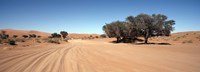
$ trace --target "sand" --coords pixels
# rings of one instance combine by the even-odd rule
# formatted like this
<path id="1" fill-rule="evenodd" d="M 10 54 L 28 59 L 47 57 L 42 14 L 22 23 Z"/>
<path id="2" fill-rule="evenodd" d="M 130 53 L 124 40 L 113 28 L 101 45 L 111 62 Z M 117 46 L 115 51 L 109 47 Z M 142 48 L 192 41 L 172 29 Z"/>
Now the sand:
<path id="1" fill-rule="evenodd" d="M 97 39 L 95 40 L 70 40 L 69 43 L 57 44 L 51 44 L 47 43 L 35 44 L 30 46 L 24 47 L 17 47 L 10 50 L 6 50 L 0 51 L 0 72 L 200 72 L 200 44 L 188 44 L 156 45 L 142 45 L 126 44 L 122 43 L 118 44 L 111 43 L 107 40 L 101 39 Z"/>

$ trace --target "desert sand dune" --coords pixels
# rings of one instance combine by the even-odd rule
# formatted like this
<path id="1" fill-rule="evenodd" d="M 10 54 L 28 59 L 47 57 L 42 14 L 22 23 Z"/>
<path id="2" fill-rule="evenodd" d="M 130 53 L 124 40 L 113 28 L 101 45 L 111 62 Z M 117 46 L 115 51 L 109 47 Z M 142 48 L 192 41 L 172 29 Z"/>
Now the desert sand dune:
<path id="1" fill-rule="evenodd" d="M 12 49 L 13 50 L 7 50 L 0 52 L 0 72 L 200 72 L 200 45 L 180 45 L 182 46 L 176 45 L 142 45 L 122 44 L 124 43 L 118 44 L 114 44 L 107 41 L 89 40 L 71 40 L 69 43 L 57 45 L 55 44 L 43 44 L 35 45 L 28 47 Z"/>

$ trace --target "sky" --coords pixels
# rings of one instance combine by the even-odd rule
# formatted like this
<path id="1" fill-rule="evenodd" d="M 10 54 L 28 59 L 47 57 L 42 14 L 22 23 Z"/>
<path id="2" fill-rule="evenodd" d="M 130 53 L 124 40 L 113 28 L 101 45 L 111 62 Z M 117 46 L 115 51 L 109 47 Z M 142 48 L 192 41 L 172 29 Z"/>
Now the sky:
<path id="1" fill-rule="evenodd" d="M 93 33 L 100 34 L 104 33 L 102 29 L 102 26 L 106 24 L 104 23 L 109 23 L 117 20 L 124 21 L 127 16 L 135 16 L 141 13 L 150 14 L 163 14 L 167 16 L 168 16 L 168 20 L 172 20 L 172 19 L 176 21 L 175 30 L 172 32 L 194 31 L 200 31 L 200 22 L 199 24 L 200 16 L 200 0 L 0 0 L 0 29 L 5 29 L 7 28 L 23 30 L 35 30 L 52 33 L 55 32 L 66 31 L 70 33 Z"/>

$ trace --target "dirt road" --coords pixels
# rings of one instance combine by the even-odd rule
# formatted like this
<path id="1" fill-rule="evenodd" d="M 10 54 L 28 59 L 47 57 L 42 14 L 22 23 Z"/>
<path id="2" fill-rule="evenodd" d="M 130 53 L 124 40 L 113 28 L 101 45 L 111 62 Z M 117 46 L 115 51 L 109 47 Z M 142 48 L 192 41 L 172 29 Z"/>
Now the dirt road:
<path id="1" fill-rule="evenodd" d="M 80 40 L 73 40 L 69 43 L 57 45 L 55 44 L 42 44 L 28 47 L 10 50 L 0 52 L 0 72 L 200 72 L 200 45 L 141 45 L 121 44 L 117 44 L 109 43 L 105 41 Z"/>

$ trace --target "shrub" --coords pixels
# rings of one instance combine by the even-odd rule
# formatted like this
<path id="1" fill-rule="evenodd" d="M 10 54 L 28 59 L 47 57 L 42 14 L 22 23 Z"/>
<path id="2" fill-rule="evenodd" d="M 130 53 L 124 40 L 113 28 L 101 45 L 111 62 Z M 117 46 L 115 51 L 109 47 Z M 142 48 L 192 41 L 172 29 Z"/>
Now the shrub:
<path id="1" fill-rule="evenodd" d="M 68 42 L 68 39 L 66 39 L 62 41 Z"/>
<path id="2" fill-rule="evenodd" d="M 29 34 L 29 38 L 36 38 L 38 36 L 34 34 Z"/>
<path id="3" fill-rule="evenodd" d="M 37 35 L 37 38 L 41 38 L 40 34 L 38 37 Z"/>
<path id="4" fill-rule="evenodd" d="M 95 38 L 99 38 L 99 36 L 95 36 Z"/>
<path id="5" fill-rule="evenodd" d="M 61 38 L 61 35 L 56 33 L 52 33 L 50 37 L 49 35 L 49 38 Z"/>
<path id="6" fill-rule="evenodd" d="M 16 38 L 15 41 L 18 42 L 25 42 L 25 39 L 21 38 Z"/>
<path id="7" fill-rule="evenodd" d="M 16 45 L 16 42 L 13 40 L 9 40 L 9 45 Z"/>
<path id="8" fill-rule="evenodd" d="M 13 35 L 13 38 L 17 38 L 19 36 L 17 35 Z"/>
<path id="9" fill-rule="evenodd" d="M 65 31 L 61 31 L 60 33 L 62 36 L 64 40 L 67 36 L 68 34 L 69 33 Z"/>
<path id="10" fill-rule="evenodd" d="M 107 37 L 106 34 L 101 34 L 100 37 L 102 38 L 106 38 Z"/>
<path id="11" fill-rule="evenodd" d="M 181 43 L 193 43 L 192 40 L 186 40 Z"/>
<path id="12" fill-rule="evenodd" d="M 22 35 L 22 37 L 27 38 L 28 38 L 28 35 Z"/>
<path id="13" fill-rule="evenodd" d="M 178 38 L 174 38 L 173 41 L 178 41 L 180 39 Z"/>
<path id="14" fill-rule="evenodd" d="M 49 42 L 47 43 L 51 43 L 60 44 L 59 40 L 53 40 L 51 39 L 47 41 Z"/>
<path id="15" fill-rule="evenodd" d="M 196 38 L 200 40 L 200 35 L 196 37 Z"/>
<path id="16" fill-rule="evenodd" d="M 38 43 L 43 43 L 39 40 L 35 41 Z"/>
<path id="17" fill-rule="evenodd" d="M 189 40 L 188 43 L 193 43 L 192 40 Z"/>

